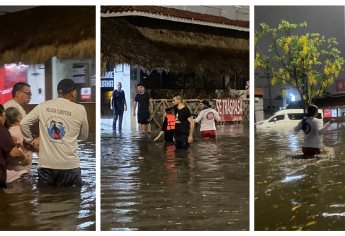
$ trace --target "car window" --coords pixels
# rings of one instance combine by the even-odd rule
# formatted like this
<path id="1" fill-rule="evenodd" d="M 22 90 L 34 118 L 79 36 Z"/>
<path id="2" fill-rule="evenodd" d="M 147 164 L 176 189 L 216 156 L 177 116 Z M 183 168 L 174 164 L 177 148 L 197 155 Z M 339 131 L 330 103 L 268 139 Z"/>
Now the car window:
<path id="1" fill-rule="evenodd" d="M 304 118 L 302 117 L 306 116 L 302 113 L 290 113 L 289 115 L 288 113 L 288 118 L 291 120 L 300 120 Z"/>
<path id="2" fill-rule="evenodd" d="M 272 117 L 269 121 L 269 122 L 273 122 L 281 120 L 284 120 L 284 115 L 279 115 Z"/>

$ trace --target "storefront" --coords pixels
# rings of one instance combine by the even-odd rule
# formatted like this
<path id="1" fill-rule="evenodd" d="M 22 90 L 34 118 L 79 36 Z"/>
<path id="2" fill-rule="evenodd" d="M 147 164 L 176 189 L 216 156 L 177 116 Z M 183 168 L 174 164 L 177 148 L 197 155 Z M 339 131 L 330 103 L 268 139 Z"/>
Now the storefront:
<path id="1" fill-rule="evenodd" d="M 90 132 L 95 132 L 95 99 L 96 95 L 95 72 L 96 29 L 95 25 L 96 21 L 96 10 L 95 6 L 40 6 L 0 16 L 0 35 L 3 35 L 0 39 L 0 78 L 0 103 L 4 103 L 13 96 L 11 94 L 13 85 L 21 80 L 31 85 L 32 95 L 30 105 L 25 108 L 28 112 L 35 107 L 35 105 L 47 100 L 53 99 L 58 97 L 57 90 L 57 85 L 60 80 L 67 78 L 74 80 L 77 85 L 77 89 L 78 97 L 77 102 L 83 104 L 88 114 L 90 128 Z M 39 28 L 37 24 L 39 21 Z"/>
<path id="2" fill-rule="evenodd" d="M 111 72 L 105 73 L 101 79 L 100 88 L 101 86 L 101 114 L 102 118 L 107 118 L 111 117 L 110 101 L 112 94 L 113 89 L 114 91 L 114 78 L 112 70 Z"/>

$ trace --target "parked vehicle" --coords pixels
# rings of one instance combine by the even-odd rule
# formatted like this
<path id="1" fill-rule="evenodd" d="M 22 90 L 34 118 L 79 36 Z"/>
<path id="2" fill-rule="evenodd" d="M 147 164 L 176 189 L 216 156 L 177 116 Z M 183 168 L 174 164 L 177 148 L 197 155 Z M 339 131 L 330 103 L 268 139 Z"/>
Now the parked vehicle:
<path id="1" fill-rule="evenodd" d="M 266 120 L 262 121 L 256 123 L 255 126 L 257 129 L 293 129 L 298 123 L 301 120 L 306 116 L 303 109 L 284 109 L 286 110 L 281 110 L 275 113 L 273 116 Z M 319 110 L 318 119 L 322 119 L 323 121 L 323 112 L 320 108 Z"/>

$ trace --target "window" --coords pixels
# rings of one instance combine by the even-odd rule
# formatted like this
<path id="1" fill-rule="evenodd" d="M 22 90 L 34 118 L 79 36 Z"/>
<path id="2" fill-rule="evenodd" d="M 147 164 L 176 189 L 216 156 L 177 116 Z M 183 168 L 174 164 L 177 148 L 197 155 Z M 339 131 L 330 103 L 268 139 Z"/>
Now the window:
<path id="1" fill-rule="evenodd" d="M 273 122 L 281 120 L 284 120 L 284 115 L 279 115 L 275 116 L 269 120 L 269 122 Z"/>
<path id="2" fill-rule="evenodd" d="M 304 118 L 302 117 L 306 116 L 302 113 L 290 113 L 292 114 L 288 114 L 288 118 L 291 120 L 300 120 Z"/>

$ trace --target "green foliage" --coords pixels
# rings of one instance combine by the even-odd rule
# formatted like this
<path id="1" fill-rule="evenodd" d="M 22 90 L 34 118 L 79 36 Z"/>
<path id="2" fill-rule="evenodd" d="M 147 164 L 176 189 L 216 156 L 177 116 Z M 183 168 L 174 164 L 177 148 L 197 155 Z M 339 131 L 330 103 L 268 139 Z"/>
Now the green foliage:
<path id="1" fill-rule="evenodd" d="M 272 39 L 272 41 L 265 54 L 261 55 L 256 50 L 255 55 L 255 69 L 272 75 L 271 82 L 272 86 L 279 85 L 280 87 L 289 86 L 296 88 L 299 92 L 303 101 L 306 104 L 310 104 L 312 99 L 322 96 L 325 92 L 326 88 L 331 85 L 338 76 L 344 65 L 344 59 L 341 55 L 341 52 L 335 47 L 339 44 L 335 38 L 326 38 L 318 33 L 294 34 L 294 30 L 307 27 L 307 23 L 293 24 L 283 20 L 276 28 L 270 28 L 270 26 L 264 23 L 260 24 L 260 28 L 255 34 L 255 44 L 262 40 Z"/>

